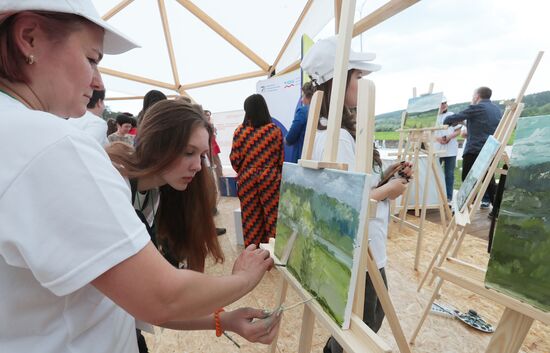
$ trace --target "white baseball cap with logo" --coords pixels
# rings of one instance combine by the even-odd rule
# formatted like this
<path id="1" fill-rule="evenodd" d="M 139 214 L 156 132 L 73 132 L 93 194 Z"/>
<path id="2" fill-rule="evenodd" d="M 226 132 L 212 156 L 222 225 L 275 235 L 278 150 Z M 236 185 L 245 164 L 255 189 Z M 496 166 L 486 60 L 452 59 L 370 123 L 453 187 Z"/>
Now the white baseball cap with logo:
<path id="1" fill-rule="evenodd" d="M 16 13 L 24 11 L 43 11 L 73 14 L 80 16 L 90 21 L 103 28 L 105 32 L 104 37 L 104 53 L 109 54 L 119 54 L 140 46 L 135 43 L 135 42 L 111 26 L 104 20 L 101 17 L 90 0 L 2 0 L 0 3 L 0 24 L 7 18 Z"/>
<path id="2" fill-rule="evenodd" d="M 324 83 L 333 78 L 337 44 L 337 36 L 327 38 L 317 41 L 306 54 L 302 60 L 301 65 L 302 69 L 318 84 Z M 368 62 L 376 59 L 376 54 L 365 52 L 356 52 L 350 49 L 348 64 L 348 70 L 353 69 L 361 70 L 365 75 L 382 69 L 380 65 Z"/>

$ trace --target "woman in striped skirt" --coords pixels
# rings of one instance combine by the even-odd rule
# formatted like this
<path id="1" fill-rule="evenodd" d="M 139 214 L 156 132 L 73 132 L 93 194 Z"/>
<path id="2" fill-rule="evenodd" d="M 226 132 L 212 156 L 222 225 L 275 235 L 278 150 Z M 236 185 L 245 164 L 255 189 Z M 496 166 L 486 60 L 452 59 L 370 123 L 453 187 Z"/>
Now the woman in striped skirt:
<path id="1" fill-rule="evenodd" d="M 243 123 L 235 130 L 230 158 L 233 168 L 237 173 L 238 196 L 241 204 L 241 214 L 244 242 L 245 246 L 252 244 L 267 243 L 271 237 L 275 237 L 282 167 L 284 160 L 283 138 L 281 130 L 272 121 L 265 99 L 259 94 L 255 94 L 248 97 L 244 103 L 245 116 Z"/>

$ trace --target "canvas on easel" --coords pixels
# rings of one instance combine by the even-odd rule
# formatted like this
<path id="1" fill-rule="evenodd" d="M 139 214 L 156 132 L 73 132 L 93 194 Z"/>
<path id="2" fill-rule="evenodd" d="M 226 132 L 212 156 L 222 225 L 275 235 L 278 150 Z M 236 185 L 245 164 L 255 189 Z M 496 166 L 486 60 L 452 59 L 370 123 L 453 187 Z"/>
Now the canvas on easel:
<path id="1" fill-rule="evenodd" d="M 518 123 L 504 192 L 499 214 L 485 281 L 486 286 L 532 305 L 544 311 L 550 311 L 550 210 L 549 205 L 550 199 L 550 116 L 522 117 Z"/>
<path id="2" fill-rule="evenodd" d="M 437 122 L 437 118 L 443 98 L 443 92 L 438 92 L 440 93 L 427 94 L 416 97 L 410 98 L 407 105 L 406 114 L 403 126 L 404 129 L 418 129 L 435 127 Z"/>
<path id="3" fill-rule="evenodd" d="M 280 259 L 288 256 L 286 267 L 300 283 L 319 303 L 341 328 L 348 328 L 350 320 L 362 239 L 364 235 L 364 229 L 370 181 L 366 174 L 345 172 L 337 170 L 323 169 L 316 170 L 301 167 L 292 163 L 285 163 L 283 169 L 277 225 L 277 240 L 275 244 L 275 255 Z M 290 239 L 293 239 L 289 255 L 284 254 Z"/>
<path id="4" fill-rule="evenodd" d="M 435 299 L 441 296 L 441 289 L 445 280 L 504 306 L 503 314 L 485 352 L 490 353 L 516 353 L 520 351 L 523 342 L 535 320 L 539 321 L 545 324 L 550 324 L 550 313 L 519 300 L 507 294 L 486 288 L 486 271 L 482 268 L 456 258 L 459 249 L 466 233 L 466 223 L 462 224 L 456 213 L 453 218 L 425 276 L 420 283 L 419 290 L 433 266 L 433 274 L 437 281 L 430 300 L 426 306 L 417 326 L 410 339 L 411 345 L 415 341 Z M 490 179 L 496 170 L 497 164 L 504 155 L 504 143 L 509 140 L 524 106 L 522 100 L 528 85 L 542 57 L 543 52 L 539 52 L 524 84 L 521 89 L 515 102 L 508 106 L 494 134 L 495 138 L 501 143 L 498 151 L 482 181 L 478 180 L 474 189 L 476 193 L 469 193 L 464 209 L 467 220 L 477 211 L 483 194 L 488 186 Z M 520 269 L 517 258 L 511 267 L 507 269 L 511 272 L 508 277 Z M 529 224 L 520 232 L 513 232 L 515 237 L 525 237 L 525 231 L 529 229 Z M 453 246 L 452 256 L 447 256 Z M 509 245 L 504 237 L 505 248 Z M 442 250 L 445 243 L 447 243 L 446 250 Z"/>
<path id="5" fill-rule="evenodd" d="M 444 126 L 437 126 L 437 119 L 443 98 L 443 93 L 433 93 L 433 82 L 427 94 L 417 97 L 414 89 L 413 98 L 409 99 L 407 110 L 403 113 L 401 127 L 398 131 L 400 136 L 397 154 L 397 159 L 412 163 L 415 176 L 406 191 L 396 202 L 400 213 L 399 217 L 391 216 L 395 221 L 399 222 L 401 228 L 404 224 L 417 232 L 417 243 L 413 269 L 418 270 L 419 266 L 423 239 L 424 224 L 428 207 L 428 195 L 433 185 L 437 196 L 435 205 L 439 210 L 442 227 L 447 224 L 447 220 L 451 218 L 451 214 L 447 204 L 447 198 L 440 165 L 437 161 L 437 151 L 435 151 L 433 141 L 435 140 L 434 133 L 445 128 Z M 417 225 L 407 220 L 407 212 L 410 207 L 410 200 L 415 210 L 415 215 L 421 217 Z M 426 162 L 421 170 L 421 160 Z"/>
<path id="6" fill-rule="evenodd" d="M 474 189 L 477 182 L 485 175 L 501 144 L 500 142 L 490 135 L 478 155 L 468 174 L 458 191 L 456 197 L 453 201 L 453 208 L 455 212 L 461 212 L 468 198 Z"/>

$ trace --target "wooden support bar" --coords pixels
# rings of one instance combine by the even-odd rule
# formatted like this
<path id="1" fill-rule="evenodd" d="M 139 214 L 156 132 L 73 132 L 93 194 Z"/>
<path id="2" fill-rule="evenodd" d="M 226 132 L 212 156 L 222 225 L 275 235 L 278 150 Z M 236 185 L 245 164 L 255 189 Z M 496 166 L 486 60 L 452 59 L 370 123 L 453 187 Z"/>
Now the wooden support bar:
<path id="1" fill-rule="evenodd" d="M 113 17 L 115 15 L 129 5 L 129 4 L 133 2 L 135 0 L 123 0 L 118 4 L 102 16 L 102 19 L 106 21 Z"/>
<path id="2" fill-rule="evenodd" d="M 340 20 L 341 16 L 342 4 L 342 0 L 334 0 L 334 9 L 335 29 L 335 34 L 338 34 L 339 32 Z"/>
<path id="3" fill-rule="evenodd" d="M 480 295 L 513 310 L 517 312 L 535 319 L 545 324 L 550 324 L 550 312 L 544 312 L 530 305 L 491 289 L 486 288 L 482 278 L 472 279 L 472 273 L 476 273 L 461 266 L 449 263 L 444 267 L 435 267 L 434 272 L 438 276 L 445 280 L 453 283 L 472 292 Z"/>
<path id="4" fill-rule="evenodd" d="M 159 11 L 162 23 L 164 35 L 166 43 L 173 76 L 174 82 L 176 87 L 180 87 L 180 82 L 179 77 L 176 60 L 173 47 L 173 42 L 171 37 L 169 25 L 164 0 L 157 0 L 158 2 Z"/>
<path id="5" fill-rule="evenodd" d="M 281 282 L 279 292 L 279 296 L 276 307 L 280 307 L 284 302 L 285 301 L 288 288 L 288 282 L 283 278 L 281 278 Z M 279 333 L 278 331 L 270 347 L 270 353 L 277 353 L 277 344 Z"/>
<path id="6" fill-rule="evenodd" d="M 348 170 L 348 166 L 346 163 L 328 162 L 319 161 L 313 160 L 305 160 L 301 159 L 297 162 L 300 166 L 312 169 L 334 169 L 346 171 Z"/>
<path id="7" fill-rule="evenodd" d="M 302 152 L 301 159 L 306 160 L 310 160 L 312 159 L 314 143 L 319 119 L 320 111 L 322 104 L 323 97 L 324 93 L 323 91 L 316 91 L 313 95 L 311 101 L 307 119 L 305 135 L 305 139 Z"/>
<path id="8" fill-rule="evenodd" d="M 500 320 L 496 330 L 492 336 L 488 347 L 485 353 L 515 353 L 519 352 L 523 342 L 531 327 L 534 319 L 528 316 L 519 313 L 506 307 Z"/>
<path id="9" fill-rule="evenodd" d="M 353 37 L 354 37 L 381 23 L 387 19 L 395 15 L 413 5 L 420 0 L 391 0 L 387 2 L 387 3 L 375 10 L 355 24 L 353 30 Z"/>
<path id="10" fill-rule="evenodd" d="M 228 76 L 219 78 L 195 83 L 181 85 L 181 89 L 188 90 L 207 86 L 224 83 L 237 81 L 266 75 L 268 72 L 260 71 L 255 71 L 246 73 Z"/>
<path id="11" fill-rule="evenodd" d="M 359 80 L 358 87 L 358 96 L 362 99 L 358 99 L 356 133 L 356 151 L 366 151 L 366 156 L 362 153 L 356 153 L 356 160 L 355 162 L 357 171 L 363 171 L 368 174 L 372 174 L 373 157 L 372 153 L 373 147 L 375 123 L 375 87 L 373 82 L 369 80 Z"/>
<path id="12" fill-rule="evenodd" d="M 158 87 L 169 89 L 176 91 L 178 87 L 173 84 L 154 80 L 147 78 L 118 71 L 111 69 L 100 67 L 99 71 L 103 74 L 109 75 L 137 82 L 152 85 Z"/>
<path id="13" fill-rule="evenodd" d="M 322 159 L 324 161 L 336 161 L 337 155 L 345 93 L 348 68 L 348 61 L 351 43 L 351 29 L 353 25 L 353 21 L 355 8 L 355 1 L 351 0 L 343 2 L 342 11 L 342 20 L 340 23 L 340 27 L 337 44 L 334 67 L 334 71 L 330 101 L 330 108 L 328 114 L 327 137 Z"/>
<path id="14" fill-rule="evenodd" d="M 313 332 L 315 320 L 315 316 L 309 306 L 305 304 L 302 319 L 301 333 L 299 342 L 298 353 L 310 353 L 311 351 Z"/>
<path id="15" fill-rule="evenodd" d="M 303 9 L 298 19 L 293 27 L 284 44 L 278 54 L 274 62 L 271 67 L 271 73 L 277 67 L 278 63 L 283 55 L 299 27 L 303 21 L 303 20 L 307 14 L 313 3 L 313 0 L 308 0 Z"/>
<path id="16" fill-rule="evenodd" d="M 175 0 L 179 3 L 224 39 L 261 68 L 264 72 L 268 72 L 270 68 L 269 64 L 266 62 L 250 49 L 230 33 L 222 26 L 209 16 L 197 6 L 189 0 Z"/>

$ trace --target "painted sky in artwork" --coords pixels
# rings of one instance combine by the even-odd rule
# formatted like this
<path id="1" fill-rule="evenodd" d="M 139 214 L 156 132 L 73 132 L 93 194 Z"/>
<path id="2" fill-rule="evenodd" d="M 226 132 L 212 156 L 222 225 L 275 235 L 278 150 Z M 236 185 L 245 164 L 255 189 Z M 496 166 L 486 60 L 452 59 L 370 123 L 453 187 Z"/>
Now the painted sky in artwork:
<path id="1" fill-rule="evenodd" d="M 520 167 L 536 164 L 550 160 L 550 116 L 537 116 L 535 117 L 526 117 L 520 119 L 521 129 L 517 129 L 513 150 L 514 165 Z M 547 124 L 542 124 L 541 121 L 547 121 Z"/>
<path id="2" fill-rule="evenodd" d="M 361 185 L 364 181 L 364 174 L 349 172 L 343 173 L 339 172 L 319 173 L 318 171 L 306 168 L 292 168 L 286 162 L 283 168 L 283 178 L 286 182 L 298 184 L 315 190 L 320 193 L 325 193 L 325 194 L 349 205 L 358 211 L 361 207 L 361 195 L 356 195 L 356 185 Z"/>
<path id="3" fill-rule="evenodd" d="M 407 111 L 408 114 L 413 114 L 430 111 L 436 109 L 438 109 L 442 101 L 443 92 L 435 93 L 414 98 L 410 98 L 408 102 Z"/>

